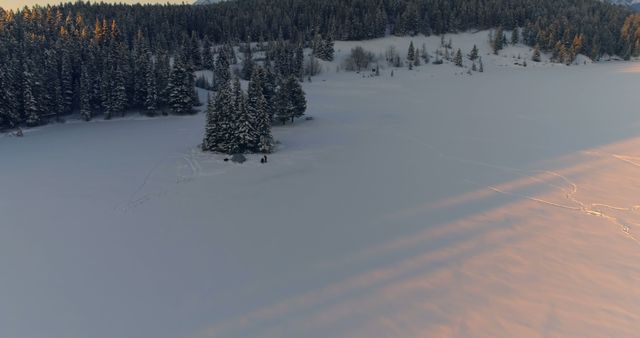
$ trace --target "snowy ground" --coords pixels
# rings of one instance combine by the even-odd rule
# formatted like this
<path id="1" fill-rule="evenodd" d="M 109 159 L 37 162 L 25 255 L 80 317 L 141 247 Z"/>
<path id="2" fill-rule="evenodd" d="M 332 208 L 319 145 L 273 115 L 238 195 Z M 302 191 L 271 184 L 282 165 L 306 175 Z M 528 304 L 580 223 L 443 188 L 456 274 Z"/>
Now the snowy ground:
<path id="1" fill-rule="evenodd" d="M 392 79 L 387 69 L 380 78 L 362 78 L 362 74 L 335 72 L 335 68 L 306 84 L 312 120 L 274 129 L 282 148 L 263 166 L 255 156 L 242 166 L 224 162 L 222 156 L 199 153 L 197 147 L 203 132 L 203 116 L 63 124 L 29 131 L 24 138 L 0 137 L 0 188 L 0 338 L 28 338 L 425 337 L 637 337 L 640 330 L 640 121 L 636 93 L 640 83 L 640 66 L 636 63 L 605 63 L 570 67 L 540 64 L 534 67 L 507 66 L 509 57 L 485 56 L 486 73 L 468 76 L 451 65 L 421 67 L 418 71 L 398 70 Z M 391 39 L 407 46 L 409 39 L 390 38 L 366 43 L 384 49 Z M 338 43 L 341 54 L 355 43 Z M 471 34 L 453 40 L 461 45 Z"/>

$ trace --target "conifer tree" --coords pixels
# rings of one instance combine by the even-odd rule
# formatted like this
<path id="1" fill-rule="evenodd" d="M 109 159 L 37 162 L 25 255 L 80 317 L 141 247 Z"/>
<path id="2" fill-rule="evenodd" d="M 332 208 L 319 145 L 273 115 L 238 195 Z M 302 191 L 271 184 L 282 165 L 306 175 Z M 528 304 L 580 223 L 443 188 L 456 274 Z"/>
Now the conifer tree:
<path id="1" fill-rule="evenodd" d="M 158 94 L 158 98 L 157 102 L 158 108 L 168 105 L 168 89 L 170 69 L 169 57 L 166 52 L 166 51 L 162 50 L 158 52 L 154 69 L 155 71 L 155 78 L 157 89 Z"/>
<path id="2" fill-rule="evenodd" d="M 516 26 L 513 31 L 511 35 L 511 44 L 514 45 L 518 44 L 520 41 L 520 31 Z"/>
<path id="3" fill-rule="evenodd" d="M 242 76 L 243 79 L 248 80 L 251 76 L 253 72 L 254 64 L 252 52 L 251 48 L 251 44 L 249 39 L 247 39 L 246 45 L 244 49 L 243 59 L 241 72 Z"/>
<path id="4" fill-rule="evenodd" d="M 189 43 L 190 53 L 189 63 L 193 66 L 195 70 L 200 70 L 203 66 L 203 57 L 196 31 L 192 31 L 191 38 Z"/>
<path id="5" fill-rule="evenodd" d="M 172 113 L 179 115 L 191 114 L 193 111 L 193 89 L 190 85 L 189 78 L 193 76 L 188 70 L 183 58 L 179 58 L 175 62 L 169 78 L 168 91 L 168 97 L 169 95 L 168 103 Z"/>
<path id="6" fill-rule="evenodd" d="M 0 67 L 0 88 L 3 88 L 0 91 L 0 127 L 6 127 L 13 128 L 19 123 L 16 104 L 16 96 L 11 85 L 13 82 L 12 74 L 9 68 L 13 64 L 10 62 L 6 62 L 7 67 Z"/>
<path id="7" fill-rule="evenodd" d="M 146 70 L 145 78 L 146 86 L 146 95 L 144 99 L 144 108 L 146 115 L 151 116 L 155 116 L 158 108 L 158 91 L 156 75 L 153 65 L 150 63 Z"/>
<path id="8" fill-rule="evenodd" d="M 479 58 L 479 51 L 475 43 L 471 51 L 468 55 L 469 60 L 474 61 Z"/>
<path id="9" fill-rule="evenodd" d="M 212 46 L 211 42 L 209 38 L 205 36 L 203 40 L 203 48 L 202 52 L 203 64 L 203 68 L 207 70 L 213 70 L 214 68 L 214 57 L 212 53 Z"/>
<path id="10" fill-rule="evenodd" d="M 493 51 L 495 55 L 499 55 L 498 54 L 501 49 L 503 49 L 504 35 L 502 27 L 498 27 L 493 38 L 492 45 Z"/>
<path id="11" fill-rule="evenodd" d="M 292 123 L 295 118 L 299 118 L 303 116 L 307 108 L 307 104 L 304 92 L 298 80 L 292 76 L 286 80 L 285 85 L 288 96 L 290 113 L 289 113 Z"/>
<path id="12" fill-rule="evenodd" d="M 460 49 L 458 49 L 454 57 L 454 64 L 458 67 L 462 67 L 463 65 L 463 59 L 462 54 Z"/>
<path id="13" fill-rule="evenodd" d="M 262 93 L 264 92 L 262 80 L 264 79 L 262 70 L 259 66 L 253 73 L 249 84 L 247 96 L 247 113 L 251 121 L 253 121 L 254 139 L 253 147 L 258 151 L 265 153 L 271 152 L 272 145 L 271 126 L 271 119 L 267 110 L 267 101 Z"/>
<path id="14" fill-rule="evenodd" d="M 234 110 L 235 114 L 233 130 L 234 138 L 234 145 L 232 151 L 235 153 L 242 153 L 254 151 L 257 147 L 257 134 L 254 128 L 254 122 L 251 118 L 256 116 L 250 116 L 249 110 L 247 108 L 247 100 L 241 88 L 239 80 L 237 77 L 234 81 L 234 93 L 235 99 Z"/>
<path id="15" fill-rule="evenodd" d="M 279 84 L 276 92 L 275 99 L 275 117 L 284 125 L 286 121 L 292 118 L 292 114 L 293 108 L 291 104 L 290 96 L 288 92 L 288 87 L 283 79 L 279 79 Z"/>
<path id="16" fill-rule="evenodd" d="M 411 40 L 407 55 L 407 59 L 410 66 L 410 69 L 413 64 L 414 64 L 415 60 L 415 49 L 412 41 Z"/>
<path id="17" fill-rule="evenodd" d="M 217 91 L 221 86 L 226 85 L 231 78 L 229 67 L 229 62 L 227 58 L 227 53 L 222 50 L 219 53 L 215 63 L 213 74 L 213 88 Z"/>
<path id="18" fill-rule="evenodd" d="M 24 71 L 23 76 L 24 83 L 23 86 L 24 93 L 23 94 L 23 101 L 24 113 L 26 120 L 26 124 L 29 126 L 36 126 L 40 124 L 40 113 L 34 92 L 35 82 L 34 75 L 30 70 L 34 68 L 31 64 L 27 64 Z"/>
<path id="19" fill-rule="evenodd" d="M 80 114 L 82 118 L 86 121 L 90 121 L 93 117 L 91 101 L 91 93 L 92 85 L 87 65 L 83 65 L 81 69 L 80 84 Z"/>
<path id="20" fill-rule="evenodd" d="M 219 112 L 215 101 L 216 99 L 211 92 L 208 95 L 208 102 L 206 114 L 206 119 L 205 134 L 202 145 L 202 151 L 217 151 L 217 146 L 220 138 L 219 134 L 220 130 L 220 126 L 218 122 Z"/>
<path id="21" fill-rule="evenodd" d="M 66 114 L 71 113 L 73 102 L 74 91 L 73 78 L 73 73 L 72 62 L 70 58 L 70 52 L 68 50 L 61 52 L 63 53 L 62 60 L 60 76 L 61 98 L 61 109 L 62 113 Z"/>

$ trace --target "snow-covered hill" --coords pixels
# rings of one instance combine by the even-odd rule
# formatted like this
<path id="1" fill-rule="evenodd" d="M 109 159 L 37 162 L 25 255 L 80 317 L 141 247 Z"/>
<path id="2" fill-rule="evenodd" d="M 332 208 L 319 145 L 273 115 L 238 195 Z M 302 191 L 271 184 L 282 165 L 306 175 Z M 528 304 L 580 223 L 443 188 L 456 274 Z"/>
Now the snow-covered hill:
<path id="1" fill-rule="evenodd" d="M 640 0 L 605 0 L 608 2 L 615 4 L 627 6 L 631 6 L 640 3 Z"/>
<path id="2" fill-rule="evenodd" d="M 626 6 L 636 10 L 640 10 L 640 0 L 603 0 L 613 4 Z"/>
<path id="3" fill-rule="evenodd" d="M 461 337 L 635 337 L 640 331 L 640 213 L 640 120 L 635 92 L 640 85 L 640 66 L 636 63 L 589 63 L 571 67 L 543 62 L 521 66 L 531 51 L 525 46 L 510 47 L 496 56 L 488 52 L 487 33 L 451 35 L 453 48 L 467 53 L 475 43 L 480 49 L 486 72 L 472 74 L 452 64 L 383 69 L 379 77 L 344 71 L 340 65 L 350 49 L 358 45 L 379 55 L 392 45 L 404 55 L 410 41 L 433 52 L 440 42 L 438 37 L 388 38 L 364 42 L 337 42 L 336 61 L 323 64 L 324 73 L 305 84 L 312 120 L 273 129 L 281 147 L 262 165 L 255 155 L 242 165 L 225 162 L 223 156 L 198 151 L 204 128 L 204 116 L 66 123 L 28 130 L 22 139 L 1 134 L 0 200 L 0 337 L 190 338 Z"/>

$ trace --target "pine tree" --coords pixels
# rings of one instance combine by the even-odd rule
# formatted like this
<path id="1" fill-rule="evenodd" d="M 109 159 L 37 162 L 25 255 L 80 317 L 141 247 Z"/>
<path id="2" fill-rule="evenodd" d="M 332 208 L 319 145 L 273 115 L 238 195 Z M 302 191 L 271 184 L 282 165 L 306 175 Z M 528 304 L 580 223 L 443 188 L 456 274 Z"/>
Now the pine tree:
<path id="1" fill-rule="evenodd" d="M 520 31 L 516 26 L 513 31 L 511 35 L 511 44 L 514 45 L 518 44 L 520 41 Z"/>
<path id="2" fill-rule="evenodd" d="M 264 153 L 271 153 L 273 142 L 271 132 L 271 119 L 267 110 L 267 101 L 263 94 L 264 91 L 262 82 L 263 78 L 262 74 L 262 70 L 259 68 L 254 71 L 250 81 L 247 96 L 247 113 L 250 119 L 253 123 L 254 136 L 253 147 L 258 151 Z"/>
<path id="3" fill-rule="evenodd" d="M 35 84 L 34 75 L 31 71 L 34 67 L 31 62 L 25 66 L 23 77 L 24 82 L 23 87 L 24 92 L 23 95 L 23 100 L 24 114 L 26 118 L 26 124 L 31 127 L 36 126 L 40 124 L 40 113 L 36 99 L 33 91 Z"/>
<path id="4" fill-rule="evenodd" d="M 303 79 L 303 75 L 304 75 L 303 71 L 304 59 L 304 53 L 302 45 L 298 45 L 296 49 L 295 56 L 294 69 L 293 71 L 296 76 L 301 80 Z"/>
<path id="5" fill-rule="evenodd" d="M 462 54 L 460 49 L 458 49 L 454 57 L 454 64 L 459 67 L 463 67 L 463 59 Z"/>
<path id="6" fill-rule="evenodd" d="M 411 40 L 407 55 L 407 58 L 410 68 L 411 69 L 415 61 L 415 49 L 412 41 Z"/>
<path id="7" fill-rule="evenodd" d="M 83 65 L 81 69 L 80 84 L 80 114 L 82 118 L 86 121 L 90 121 L 93 116 L 92 111 L 91 98 L 91 94 L 92 84 L 87 65 Z"/>
<path id="8" fill-rule="evenodd" d="M 286 121 L 292 118 L 292 113 L 293 109 L 291 105 L 290 94 L 289 96 L 288 89 L 289 89 L 283 79 L 279 79 L 279 84 L 276 92 L 275 99 L 275 117 L 284 125 Z"/>
<path id="9" fill-rule="evenodd" d="M 220 87 L 224 85 L 231 79 L 231 75 L 229 69 L 229 62 L 227 58 L 227 53 L 222 50 L 219 53 L 215 63 L 213 74 L 213 84 L 214 90 L 218 91 Z"/>
<path id="10" fill-rule="evenodd" d="M 170 75 L 168 87 L 168 97 L 169 95 L 168 104 L 173 114 L 181 115 L 190 114 L 193 112 L 193 89 L 190 85 L 189 77 L 193 76 L 188 70 L 183 58 L 179 58 L 174 64 L 173 68 Z"/>
<path id="11" fill-rule="evenodd" d="M 190 53 L 189 63 L 193 66 L 195 70 L 200 70 L 203 66 L 203 57 L 196 31 L 192 31 L 191 38 L 189 43 Z"/>
<path id="12" fill-rule="evenodd" d="M 267 112 L 270 121 L 274 120 L 276 114 L 277 108 L 277 78 L 270 68 L 265 68 L 260 71 L 261 81 L 263 90 L 263 94 L 265 98 L 266 102 Z"/>
<path id="13" fill-rule="evenodd" d="M 158 90 L 156 76 L 153 65 L 150 63 L 146 70 L 145 78 L 146 86 L 146 95 L 144 99 L 144 108 L 146 115 L 151 116 L 155 116 L 157 112 L 158 104 Z"/>
<path id="14" fill-rule="evenodd" d="M 235 138 L 233 152 L 236 153 L 254 152 L 257 147 L 257 134 L 254 128 L 254 120 L 252 120 L 255 116 L 251 116 L 247 106 L 247 100 L 241 88 L 239 80 L 236 78 L 234 82 L 235 109 L 235 114 L 233 132 Z"/>
<path id="15" fill-rule="evenodd" d="M 250 40 L 248 38 L 247 41 L 246 45 L 244 49 L 243 59 L 241 73 L 243 79 L 248 80 L 251 76 L 253 72 L 254 64 L 252 53 Z"/>
<path id="16" fill-rule="evenodd" d="M 73 90 L 74 87 L 73 82 L 73 71 L 72 62 L 70 58 L 70 52 L 67 50 L 63 51 L 60 79 L 61 95 L 61 113 L 66 114 L 71 113 L 73 102 L 74 91 Z"/>
<path id="17" fill-rule="evenodd" d="M 502 27 L 498 27 L 493 38 L 492 45 L 493 51 L 496 56 L 499 52 L 502 48 L 503 50 L 503 45 L 504 35 Z"/>
<path id="18" fill-rule="evenodd" d="M 479 57 L 479 51 L 475 43 L 471 51 L 468 55 L 469 60 L 474 61 Z"/>
<path id="19" fill-rule="evenodd" d="M 6 66 L 0 67 L 0 88 L 3 88 L 0 91 L 0 128 L 5 127 L 13 128 L 19 123 L 16 104 L 16 96 L 13 90 L 12 85 L 14 80 L 12 76 L 12 72 L 11 68 L 15 65 L 11 62 L 5 62 Z"/>
<path id="20" fill-rule="evenodd" d="M 216 108 L 216 103 L 212 93 L 208 93 L 208 102 L 206 114 L 206 118 L 205 133 L 204 138 L 202 144 L 202 151 L 216 151 L 218 139 L 218 135 L 220 127 L 218 123 L 219 112 Z"/>
<path id="21" fill-rule="evenodd" d="M 324 45 L 322 57 L 321 59 L 325 61 L 333 61 L 335 52 L 334 49 L 334 42 L 331 36 L 328 36 L 324 41 Z"/>
<path id="22" fill-rule="evenodd" d="M 479 68 L 478 70 L 481 74 L 484 71 L 483 66 L 482 58 L 480 56 L 479 61 Z"/>
<path id="23" fill-rule="evenodd" d="M 287 87 L 288 98 L 290 102 L 289 106 L 291 110 L 290 114 L 291 122 L 293 122 L 294 118 L 299 118 L 303 116 L 305 112 L 307 107 L 307 103 L 304 92 L 299 82 L 292 76 L 286 80 L 285 87 Z"/>
<path id="24" fill-rule="evenodd" d="M 214 68 L 214 58 L 212 52 L 212 46 L 211 42 L 208 37 L 205 36 L 204 40 L 203 41 L 203 49 L 202 53 L 203 63 L 203 68 L 207 70 L 213 70 Z"/>
<path id="25" fill-rule="evenodd" d="M 320 34 L 316 34 L 311 42 L 312 54 L 316 57 L 320 59 L 323 59 L 325 55 L 325 45 L 321 35 Z"/>
<path id="26" fill-rule="evenodd" d="M 120 113 L 121 116 L 124 117 L 127 104 L 126 80 L 125 75 L 125 71 L 121 65 L 116 65 L 116 66 L 113 72 L 113 85 L 111 95 L 111 104 L 113 113 Z"/>

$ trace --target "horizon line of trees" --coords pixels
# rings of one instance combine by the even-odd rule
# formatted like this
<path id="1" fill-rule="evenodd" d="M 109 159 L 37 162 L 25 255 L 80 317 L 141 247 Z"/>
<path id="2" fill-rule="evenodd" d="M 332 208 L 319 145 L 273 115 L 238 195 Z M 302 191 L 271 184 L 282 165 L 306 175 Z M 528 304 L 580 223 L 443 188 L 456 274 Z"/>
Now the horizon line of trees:
<path id="1" fill-rule="evenodd" d="M 257 61 L 252 54 L 251 42 L 266 43 L 265 67 L 273 67 L 275 72 L 285 78 L 292 75 L 300 80 L 319 71 L 310 58 L 306 67 L 303 48 L 313 48 L 313 57 L 332 60 L 334 39 L 362 40 L 387 35 L 440 34 L 475 29 L 519 30 L 518 40 L 544 52 L 551 52 L 557 62 L 567 62 L 580 52 L 595 59 L 606 54 L 627 58 L 640 55 L 640 16 L 620 6 L 613 6 L 596 0 L 249 0 L 238 0 L 209 5 L 136 5 L 78 2 L 55 5 L 24 7 L 18 10 L 0 10 L 0 88 L 0 129 L 26 125 L 33 126 L 77 112 L 88 120 L 101 113 L 107 118 L 120 115 L 130 110 L 138 110 L 153 115 L 159 112 L 188 113 L 187 104 L 196 104 L 197 97 L 189 87 L 195 84 L 193 70 L 213 68 L 224 53 L 234 58 L 234 46 L 245 44 L 240 77 L 248 80 Z M 498 37 L 494 41 L 498 50 L 504 39 Z"/>

